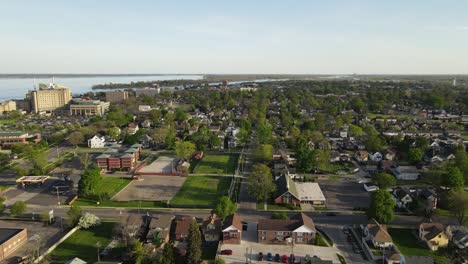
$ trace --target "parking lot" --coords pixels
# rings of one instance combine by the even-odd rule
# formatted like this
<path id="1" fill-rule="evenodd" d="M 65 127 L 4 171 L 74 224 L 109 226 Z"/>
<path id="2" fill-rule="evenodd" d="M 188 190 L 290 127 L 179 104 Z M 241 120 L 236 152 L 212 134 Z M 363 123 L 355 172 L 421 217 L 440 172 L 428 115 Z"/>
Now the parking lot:
<path id="1" fill-rule="evenodd" d="M 357 207 L 364 208 L 369 206 L 369 193 L 364 190 L 361 184 L 357 183 L 349 178 L 342 178 L 335 180 L 328 180 L 319 182 L 321 189 L 325 196 L 328 209 L 335 210 L 351 210 Z"/>
<path id="2" fill-rule="evenodd" d="M 372 263 L 365 260 L 362 256 L 361 250 L 358 243 L 351 234 L 347 226 L 339 225 L 334 225 L 327 224 L 317 227 L 323 231 L 333 240 L 335 247 L 341 250 L 343 256 L 347 259 L 348 263 Z"/>
<path id="3" fill-rule="evenodd" d="M 145 166 L 139 170 L 139 173 L 171 173 L 173 168 L 176 166 L 175 160 L 176 159 L 172 157 L 160 156 L 150 164 Z"/>
<path id="4" fill-rule="evenodd" d="M 157 176 L 145 175 L 147 176 L 142 176 L 140 180 L 134 180 L 112 199 L 120 202 L 121 201 L 139 200 L 148 201 L 162 201 L 171 200 L 178 192 L 185 181 L 187 177 L 173 176 Z"/>
<path id="5" fill-rule="evenodd" d="M 26 228 L 28 235 L 28 242 L 17 250 L 11 255 L 7 259 L 4 263 L 16 263 L 16 257 L 31 254 L 39 249 L 41 253 L 43 252 L 57 241 L 65 234 L 61 232 L 60 221 L 58 221 L 54 224 L 49 226 L 45 226 L 42 222 L 22 221 L 8 221 L 0 220 L 0 227 L 7 228 Z"/>
<path id="6" fill-rule="evenodd" d="M 274 245 L 257 243 L 256 223 L 248 223 L 248 230 L 243 232 L 241 244 L 231 245 L 221 245 L 221 250 L 232 250 L 232 255 L 223 255 L 222 258 L 228 263 L 246 263 L 246 260 L 252 260 L 253 263 L 274 263 L 274 257 L 277 253 L 280 257 L 284 255 L 288 256 L 292 253 L 296 256 L 296 260 L 304 257 L 308 254 L 310 257 L 317 256 L 324 260 L 330 260 L 334 263 L 340 263 L 340 262 L 336 254 L 341 252 L 337 248 L 331 247 L 322 247 L 310 245 L 296 244 L 292 247 L 289 245 Z M 265 257 L 263 261 L 258 261 L 258 256 L 260 252 L 265 256 L 267 256 L 269 252 L 273 257 L 273 261 L 268 261 Z"/>

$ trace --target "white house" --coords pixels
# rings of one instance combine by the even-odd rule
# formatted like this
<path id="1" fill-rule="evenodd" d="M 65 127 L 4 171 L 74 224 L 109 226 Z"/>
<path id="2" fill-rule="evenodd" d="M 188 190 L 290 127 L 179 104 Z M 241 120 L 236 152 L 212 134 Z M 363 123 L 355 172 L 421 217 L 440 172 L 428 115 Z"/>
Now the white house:
<path id="1" fill-rule="evenodd" d="M 151 110 L 151 106 L 149 105 L 139 105 L 138 110 L 141 112 L 147 112 Z"/>
<path id="2" fill-rule="evenodd" d="M 399 208 L 407 208 L 407 207 L 413 200 L 409 194 L 408 192 L 401 188 L 395 188 L 392 193 L 393 199 L 396 203 Z"/>
<path id="3" fill-rule="evenodd" d="M 101 137 L 96 135 L 89 139 L 88 140 L 88 147 L 91 148 L 104 148 L 105 144 L 105 137 L 101 136 Z"/>
<path id="4" fill-rule="evenodd" d="M 399 180 L 417 180 L 420 176 L 420 174 L 415 166 L 399 166 L 395 168 L 392 168 L 391 170 L 392 174 Z"/>
<path id="5" fill-rule="evenodd" d="M 383 159 L 383 155 L 379 152 L 376 152 L 372 154 L 369 153 L 369 158 L 371 161 L 378 162 L 382 160 Z"/>
<path id="6" fill-rule="evenodd" d="M 133 123 L 129 123 L 127 129 L 127 131 L 129 135 L 133 135 L 137 133 L 136 132 L 140 129 L 139 128 L 138 124 L 131 122 Z"/>
<path id="7" fill-rule="evenodd" d="M 387 227 L 388 226 L 379 224 L 378 222 L 373 219 L 371 223 L 364 227 L 364 235 L 366 236 L 366 240 L 370 240 L 374 246 L 374 247 L 379 248 L 389 248 L 393 246 L 393 241 L 389 233 L 388 232 Z"/>

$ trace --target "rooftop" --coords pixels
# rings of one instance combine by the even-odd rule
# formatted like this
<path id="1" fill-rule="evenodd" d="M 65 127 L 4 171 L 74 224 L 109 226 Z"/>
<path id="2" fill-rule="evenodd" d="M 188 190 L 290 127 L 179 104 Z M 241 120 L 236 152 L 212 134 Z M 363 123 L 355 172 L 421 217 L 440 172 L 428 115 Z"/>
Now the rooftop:
<path id="1" fill-rule="evenodd" d="M 298 195 L 299 195 L 299 199 L 302 201 L 312 200 L 313 201 L 325 201 L 326 199 L 318 183 L 309 182 L 306 182 L 302 183 L 295 183 Z"/>
<path id="2" fill-rule="evenodd" d="M 16 229 L 4 228 L 0 228 L 0 245 L 4 243 L 9 240 L 9 239 L 13 237 L 24 229 Z"/>

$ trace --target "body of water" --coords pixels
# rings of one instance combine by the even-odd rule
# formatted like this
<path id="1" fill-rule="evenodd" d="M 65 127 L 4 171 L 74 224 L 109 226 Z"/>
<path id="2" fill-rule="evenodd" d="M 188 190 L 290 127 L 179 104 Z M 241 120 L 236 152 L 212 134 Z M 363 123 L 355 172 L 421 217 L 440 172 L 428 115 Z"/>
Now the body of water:
<path id="1" fill-rule="evenodd" d="M 203 75 L 152 75 L 150 76 L 106 76 L 84 77 L 65 77 L 55 78 L 55 83 L 70 88 L 73 94 L 81 94 L 92 91 L 92 86 L 97 84 L 112 83 L 126 83 L 144 81 L 158 81 L 165 80 L 188 79 L 198 80 L 203 79 Z M 35 80 L 37 86 L 38 84 L 43 83 L 47 84 L 51 82 L 51 78 L 27 78 L 0 78 L 0 101 L 3 101 L 11 99 L 23 99 L 29 90 L 33 90 Z"/>

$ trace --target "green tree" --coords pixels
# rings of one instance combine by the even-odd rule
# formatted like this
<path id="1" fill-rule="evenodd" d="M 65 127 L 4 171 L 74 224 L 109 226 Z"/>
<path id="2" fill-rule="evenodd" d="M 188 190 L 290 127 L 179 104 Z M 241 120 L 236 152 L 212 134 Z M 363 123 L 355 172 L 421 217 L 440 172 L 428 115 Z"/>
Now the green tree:
<path id="1" fill-rule="evenodd" d="M 237 205 L 231 201 L 231 199 L 227 196 L 224 196 L 220 197 L 216 204 L 214 211 L 220 218 L 224 219 L 228 216 L 232 214 L 236 211 L 237 207 Z"/>
<path id="2" fill-rule="evenodd" d="M 100 169 L 96 167 L 93 167 L 86 170 L 85 170 L 80 179 L 78 186 L 78 192 L 83 195 L 86 196 L 96 195 L 99 191 L 99 188 L 101 184 L 102 180 L 102 176 L 100 172 Z"/>
<path id="3" fill-rule="evenodd" d="M 363 131 L 362 128 L 356 125 L 350 125 L 349 128 L 349 134 L 352 136 L 359 137 L 363 135 Z"/>
<path id="4" fill-rule="evenodd" d="M 112 128 L 108 128 L 106 132 L 107 132 L 107 134 L 111 139 L 116 141 L 120 139 L 121 131 L 118 127 L 110 127 Z"/>
<path id="5" fill-rule="evenodd" d="M 81 207 L 80 207 L 76 205 L 72 205 L 69 210 L 68 209 L 66 223 L 68 227 L 73 227 L 77 225 L 79 221 L 82 216 L 82 212 Z"/>
<path id="6" fill-rule="evenodd" d="M 288 220 L 289 218 L 285 212 L 280 213 L 276 212 L 274 212 L 272 216 L 272 219 L 275 219 Z"/>
<path id="7" fill-rule="evenodd" d="M 452 166 L 447 168 L 447 172 L 445 175 L 443 182 L 445 185 L 446 186 L 452 188 L 462 188 L 464 185 L 464 177 L 462 173 L 458 167 L 452 167 Z"/>
<path id="8" fill-rule="evenodd" d="M 76 132 L 72 132 L 69 136 L 69 138 L 68 140 L 70 144 L 74 145 L 75 148 L 78 144 L 80 144 L 84 142 L 84 137 L 83 133 L 82 133 L 78 131 L 74 131 Z"/>
<path id="9" fill-rule="evenodd" d="M 380 190 L 375 191 L 371 196 L 370 204 L 368 212 L 368 216 L 376 220 L 380 223 L 385 224 L 391 222 L 394 218 L 394 213 L 393 209 L 396 205 L 394 199 L 393 201 L 391 194 L 387 191 L 382 189 L 378 189 Z"/>
<path id="10" fill-rule="evenodd" d="M 48 160 L 46 155 L 44 151 L 34 150 L 29 154 L 25 156 L 27 160 L 31 162 L 33 168 L 34 169 L 30 172 L 35 175 L 40 175 L 46 173 L 45 168 L 48 164 Z"/>
<path id="11" fill-rule="evenodd" d="M 249 193 L 257 198 L 257 200 L 266 202 L 269 197 L 276 191 L 276 185 L 273 183 L 271 171 L 269 167 L 263 164 L 253 164 L 251 175 L 247 178 L 248 188 Z"/>
<path id="12" fill-rule="evenodd" d="M 174 246 L 173 242 L 168 242 L 170 243 L 166 243 L 163 248 L 162 254 L 159 254 L 153 262 L 155 264 L 171 264 L 176 263 L 176 254 L 174 250 Z"/>
<path id="13" fill-rule="evenodd" d="M 466 151 L 462 148 L 459 148 L 455 153 L 455 157 L 454 161 L 456 166 L 460 169 L 464 176 L 465 181 L 465 185 L 466 183 L 468 186 L 468 155 Z"/>
<path id="14" fill-rule="evenodd" d="M 4 203 L 6 199 L 5 197 L 1 196 L 0 197 L 0 213 L 3 213 L 5 209 L 5 207 Z"/>
<path id="15" fill-rule="evenodd" d="M 185 121 L 187 118 L 187 113 L 181 108 L 177 108 L 175 114 L 175 120 L 181 122 L 181 121 Z"/>
<path id="16" fill-rule="evenodd" d="M 175 150 L 176 156 L 184 160 L 189 160 L 190 158 L 196 150 L 195 144 L 191 143 L 193 142 L 185 141 L 178 141 L 180 142 L 176 142 Z"/>
<path id="17" fill-rule="evenodd" d="M 4 166 L 8 164 L 10 160 L 9 155 L 5 153 L 0 153 L 0 166 Z"/>
<path id="18" fill-rule="evenodd" d="M 459 190 L 452 190 L 449 194 L 448 198 L 449 202 L 449 209 L 452 214 L 457 220 L 459 224 L 463 226 L 468 224 L 468 193 L 461 189 L 457 189 Z"/>
<path id="19" fill-rule="evenodd" d="M 188 242 L 186 258 L 188 264 L 198 264 L 201 262 L 202 250 L 201 246 L 202 246 L 201 232 L 195 220 L 192 220 L 192 221 L 189 228 L 189 232 L 187 240 Z"/>
<path id="20" fill-rule="evenodd" d="M 256 148 L 254 152 L 254 156 L 257 161 L 262 162 L 269 162 L 272 160 L 273 156 L 273 151 L 274 149 L 272 145 L 268 144 L 259 144 Z"/>
<path id="21" fill-rule="evenodd" d="M 156 145 L 165 145 L 166 143 L 167 138 L 169 134 L 169 129 L 165 128 L 166 127 L 162 127 L 160 128 L 156 128 L 151 135 L 151 137 Z"/>
<path id="22" fill-rule="evenodd" d="M 133 240 L 131 252 L 133 263 L 137 264 L 141 264 L 146 254 L 146 252 L 141 242 L 137 240 Z"/>
<path id="23" fill-rule="evenodd" d="M 260 144 L 265 144 L 270 143 L 270 142 L 272 138 L 272 126 L 268 123 L 265 121 L 261 122 L 260 121 L 258 125 L 257 126 L 257 139 Z"/>
<path id="24" fill-rule="evenodd" d="M 386 173 L 378 173 L 378 174 L 374 176 L 374 183 L 381 189 L 385 190 L 395 185 L 396 185 L 397 182 L 394 176 L 391 175 Z"/>
<path id="25" fill-rule="evenodd" d="M 22 215 L 26 210 L 27 206 L 25 202 L 23 201 L 17 201 L 11 206 L 10 211 L 11 215 L 14 216 Z"/>
<path id="26" fill-rule="evenodd" d="M 173 128 L 170 128 L 168 131 L 166 138 L 166 142 L 167 148 L 168 149 L 172 150 L 175 149 L 176 144 L 176 140 L 175 131 Z"/>
<path id="27" fill-rule="evenodd" d="M 419 148 L 410 148 L 408 152 L 408 161 L 412 164 L 416 164 L 422 161 L 424 155 L 423 151 Z"/>

